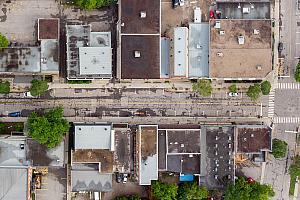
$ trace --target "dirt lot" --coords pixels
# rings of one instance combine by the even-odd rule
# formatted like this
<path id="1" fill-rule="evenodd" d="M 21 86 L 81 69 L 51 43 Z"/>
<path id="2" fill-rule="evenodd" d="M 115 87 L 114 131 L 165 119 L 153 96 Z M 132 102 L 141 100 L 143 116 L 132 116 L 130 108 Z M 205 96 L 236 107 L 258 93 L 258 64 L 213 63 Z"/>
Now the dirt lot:
<path id="1" fill-rule="evenodd" d="M 172 1 L 170 0 L 162 0 L 161 7 L 162 11 L 161 12 L 162 14 L 161 19 L 162 17 L 161 26 L 161 31 L 162 35 L 168 37 L 173 38 L 173 28 L 176 27 L 183 25 L 187 27 L 189 22 L 193 22 L 194 14 L 194 8 L 196 7 L 200 7 L 202 12 L 202 21 L 207 22 L 209 18 L 209 9 L 212 0 L 185 0 L 185 5 L 181 7 L 179 6 L 173 10 L 172 5 Z"/>

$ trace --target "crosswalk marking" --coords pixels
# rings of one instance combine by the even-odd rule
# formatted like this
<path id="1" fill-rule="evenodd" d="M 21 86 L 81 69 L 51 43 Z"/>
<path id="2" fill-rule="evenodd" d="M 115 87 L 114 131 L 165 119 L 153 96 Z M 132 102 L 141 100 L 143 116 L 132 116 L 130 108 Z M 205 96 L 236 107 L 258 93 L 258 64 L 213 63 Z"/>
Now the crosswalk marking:
<path id="1" fill-rule="evenodd" d="M 274 102 L 275 98 L 275 91 L 273 90 L 271 90 L 269 95 L 268 106 L 268 116 L 269 118 L 273 118 L 274 114 L 274 110 L 275 110 L 274 106 L 275 106 Z"/>
<path id="2" fill-rule="evenodd" d="M 275 87 L 275 88 L 280 89 L 294 89 L 299 90 L 300 88 L 300 83 L 277 83 Z"/>
<path id="3" fill-rule="evenodd" d="M 273 123 L 278 124 L 296 124 L 300 123 L 300 117 L 274 117 L 274 119 Z"/>

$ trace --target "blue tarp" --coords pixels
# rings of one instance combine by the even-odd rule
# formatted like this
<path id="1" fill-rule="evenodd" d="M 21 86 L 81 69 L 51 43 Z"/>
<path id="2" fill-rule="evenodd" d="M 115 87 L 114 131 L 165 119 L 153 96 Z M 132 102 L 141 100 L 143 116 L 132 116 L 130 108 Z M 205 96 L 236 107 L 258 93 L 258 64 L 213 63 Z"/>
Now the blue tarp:
<path id="1" fill-rule="evenodd" d="M 194 181 L 194 176 L 190 174 L 186 174 L 188 175 L 180 175 L 180 182 L 183 182 Z"/>

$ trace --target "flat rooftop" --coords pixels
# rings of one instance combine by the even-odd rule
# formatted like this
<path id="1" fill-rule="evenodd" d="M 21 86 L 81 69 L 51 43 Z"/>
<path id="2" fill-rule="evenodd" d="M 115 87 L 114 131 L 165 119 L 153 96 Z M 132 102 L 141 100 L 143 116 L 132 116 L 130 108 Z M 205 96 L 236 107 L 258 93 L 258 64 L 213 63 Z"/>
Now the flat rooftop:
<path id="1" fill-rule="evenodd" d="M 47 39 L 59 39 L 59 19 L 51 18 L 47 19 L 38 19 L 38 40 Z"/>
<path id="2" fill-rule="evenodd" d="M 86 149 L 82 150 L 77 150 L 73 151 L 72 156 L 72 162 L 77 164 L 78 163 L 100 163 L 101 167 L 100 168 L 100 172 L 103 173 L 112 173 L 113 170 L 114 156 L 113 152 L 112 152 L 108 150 L 97 150 L 89 149 Z"/>
<path id="3" fill-rule="evenodd" d="M 262 150 L 269 151 L 271 150 L 272 142 L 271 130 L 269 127 L 263 126 L 238 126 L 237 129 L 237 152 L 240 153 L 260 153 Z"/>
<path id="4" fill-rule="evenodd" d="M 167 171 L 172 172 L 183 174 L 200 174 L 200 170 L 201 156 L 200 154 L 196 155 L 182 155 L 178 154 L 176 155 L 167 155 Z"/>
<path id="5" fill-rule="evenodd" d="M 160 35 L 122 35 L 121 38 L 121 79 L 159 79 L 160 77 Z M 139 56 L 134 55 L 139 53 Z"/>
<path id="6" fill-rule="evenodd" d="M 182 153 L 200 153 L 200 130 L 167 130 L 167 142 L 168 140 L 167 147 L 168 153 L 175 153 L 173 154 Z"/>
<path id="7" fill-rule="evenodd" d="M 120 10 L 121 28 L 121 32 L 125 34 L 159 34 L 160 30 L 160 0 L 145 0 L 141 1 L 137 0 L 121 0 Z M 140 13 L 144 13 L 143 16 L 142 18 Z"/>
<path id="8" fill-rule="evenodd" d="M 140 185 L 151 185 L 151 180 L 157 180 L 158 178 L 158 167 L 157 136 L 157 126 L 153 125 L 145 125 L 144 127 L 142 124 L 139 128 L 140 134 L 140 159 L 139 163 L 140 175 L 139 177 Z"/>
<path id="9" fill-rule="evenodd" d="M 253 78 L 262 79 L 269 73 L 272 71 L 272 43 L 271 20 L 233 20 L 224 19 L 220 20 L 210 20 L 210 52 L 209 61 L 210 65 L 209 74 L 211 78 Z"/>

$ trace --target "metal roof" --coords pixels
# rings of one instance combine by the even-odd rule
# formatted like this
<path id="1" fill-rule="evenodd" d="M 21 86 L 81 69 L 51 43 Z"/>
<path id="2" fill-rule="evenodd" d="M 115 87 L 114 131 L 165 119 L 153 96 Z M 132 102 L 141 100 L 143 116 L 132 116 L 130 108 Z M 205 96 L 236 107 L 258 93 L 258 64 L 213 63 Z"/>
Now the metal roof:
<path id="1" fill-rule="evenodd" d="M 208 77 L 209 75 L 209 55 L 208 57 L 209 51 L 209 25 L 206 23 L 190 23 L 189 26 L 189 61 L 188 76 L 191 77 Z"/>
<path id="2" fill-rule="evenodd" d="M 161 40 L 161 65 L 160 74 L 160 78 L 169 78 L 170 72 L 170 39 L 165 37 L 162 37 Z"/>
<path id="3" fill-rule="evenodd" d="M 75 149 L 106 149 L 113 150 L 114 148 L 114 133 L 112 130 L 111 124 L 75 124 Z"/>
<path id="4" fill-rule="evenodd" d="M 184 77 L 188 74 L 186 74 L 188 66 L 188 28 L 186 27 L 178 27 L 174 28 L 174 76 L 184 76 Z"/>
<path id="5" fill-rule="evenodd" d="M 27 191 L 28 185 L 27 187 L 28 177 L 28 168 L 0 167 L 0 199 L 3 200 L 23 200 L 27 199 Z"/>

